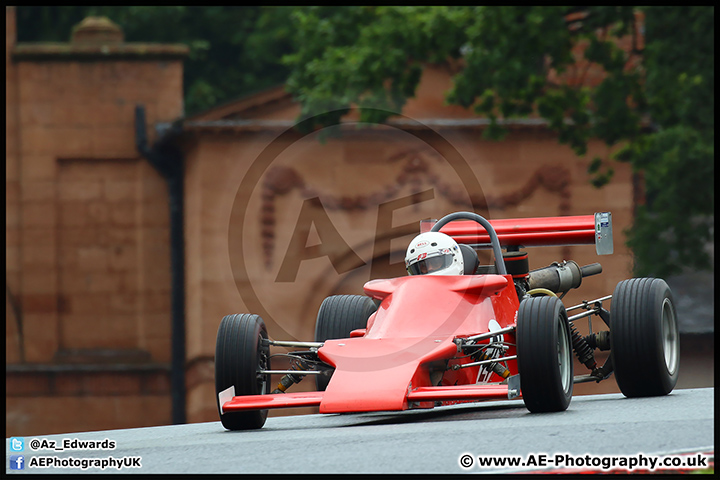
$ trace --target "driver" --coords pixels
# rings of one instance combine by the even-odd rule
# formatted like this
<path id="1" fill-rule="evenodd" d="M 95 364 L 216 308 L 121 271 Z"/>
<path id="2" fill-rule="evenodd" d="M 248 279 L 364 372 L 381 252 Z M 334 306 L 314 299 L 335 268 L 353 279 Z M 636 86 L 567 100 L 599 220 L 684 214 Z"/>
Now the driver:
<path id="1" fill-rule="evenodd" d="M 409 275 L 462 275 L 464 271 L 463 256 L 455 240 L 446 234 L 438 232 L 426 232 L 415 237 L 411 242 L 406 252 L 405 263 Z"/>

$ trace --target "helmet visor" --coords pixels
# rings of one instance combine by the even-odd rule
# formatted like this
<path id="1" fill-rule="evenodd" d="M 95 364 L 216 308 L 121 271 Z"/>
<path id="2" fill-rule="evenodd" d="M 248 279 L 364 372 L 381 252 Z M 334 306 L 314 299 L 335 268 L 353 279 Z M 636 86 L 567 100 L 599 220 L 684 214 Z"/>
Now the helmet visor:
<path id="1" fill-rule="evenodd" d="M 430 274 L 444 269 L 452 265 L 453 261 L 453 254 L 444 254 L 441 255 L 430 257 L 420 260 L 408 266 L 407 270 L 410 275 Z"/>

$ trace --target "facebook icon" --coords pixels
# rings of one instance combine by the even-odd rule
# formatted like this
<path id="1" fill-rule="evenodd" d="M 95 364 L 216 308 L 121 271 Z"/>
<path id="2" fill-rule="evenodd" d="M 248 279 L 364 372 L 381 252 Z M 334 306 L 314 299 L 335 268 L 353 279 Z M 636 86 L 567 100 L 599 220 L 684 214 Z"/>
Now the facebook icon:
<path id="1" fill-rule="evenodd" d="M 24 468 L 24 456 L 20 455 L 11 455 L 10 458 L 10 469 L 15 470 L 23 470 Z"/>

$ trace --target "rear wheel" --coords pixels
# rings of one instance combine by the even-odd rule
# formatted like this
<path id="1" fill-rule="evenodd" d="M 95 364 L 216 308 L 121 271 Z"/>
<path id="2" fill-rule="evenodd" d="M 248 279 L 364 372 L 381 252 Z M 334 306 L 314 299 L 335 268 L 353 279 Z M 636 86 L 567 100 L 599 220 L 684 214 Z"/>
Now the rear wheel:
<path id="1" fill-rule="evenodd" d="M 611 345 L 611 355 L 616 381 L 622 393 L 627 397 L 640 397 L 666 395 L 673 390 L 677 382 L 679 367 L 679 338 L 676 313 L 670 288 L 664 280 L 653 278 L 635 278 L 619 282 L 613 294 L 610 319 Z"/>
<path id="2" fill-rule="evenodd" d="M 324 300 L 320 307 L 317 318 L 315 332 L 315 342 L 322 342 L 331 339 L 348 338 L 353 330 L 367 328 L 368 317 L 378 309 L 370 297 L 362 295 L 337 295 L 328 297 Z M 317 390 L 324 391 L 329 383 L 329 377 L 318 375 L 316 379 Z"/>
<path id="3" fill-rule="evenodd" d="M 221 321 L 217 335 L 215 361 L 215 374 L 216 400 L 221 421 L 224 427 L 229 430 L 260 429 L 267 419 L 268 410 L 258 410 L 220 413 L 219 393 L 234 386 L 235 396 L 265 394 L 269 392 L 270 375 L 258 373 L 258 370 L 270 370 L 269 347 L 261 341 L 268 338 L 266 326 L 260 316 L 247 314 L 226 315 Z"/>
<path id="4" fill-rule="evenodd" d="M 573 361 L 567 314 L 564 306 L 558 298 L 553 296 L 525 298 L 520 304 L 518 312 L 516 337 L 517 347 L 517 358 L 523 401 L 530 412 L 552 412 L 566 410 L 570 403 L 573 390 Z"/>

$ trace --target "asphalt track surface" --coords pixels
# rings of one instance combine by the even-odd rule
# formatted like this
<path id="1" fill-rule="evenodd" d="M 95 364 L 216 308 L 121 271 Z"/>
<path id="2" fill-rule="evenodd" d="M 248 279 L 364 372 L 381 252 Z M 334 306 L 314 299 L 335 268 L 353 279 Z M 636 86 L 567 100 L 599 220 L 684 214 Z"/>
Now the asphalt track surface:
<path id="1" fill-rule="evenodd" d="M 520 400 L 497 401 L 391 413 L 379 413 L 270 417 L 262 430 L 238 432 L 225 431 L 219 422 L 31 437 L 25 438 L 25 471 L 10 470 L 6 460 L 6 473 L 187 473 L 202 474 L 225 473 L 508 473 L 531 469 L 460 467 L 461 455 L 516 455 L 568 453 L 574 455 L 664 455 L 685 452 L 714 452 L 714 388 L 676 390 L 664 397 L 629 399 L 619 394 L 575 396 L 566 412 L 530 415 Z M 63 459 L 141 457 L 141 467 L 124 469 L 30 468 L 28 464 L 34 456 L 51 456 Z M 29 447 L 32 439 L 56 441 L 59 446 L 64 439 L 101 441 L 107 439 L 117 442 L 114 450 L 94 451 L 32 451 Z M 7 458 L 13 453 L 6 438 Z"/>

